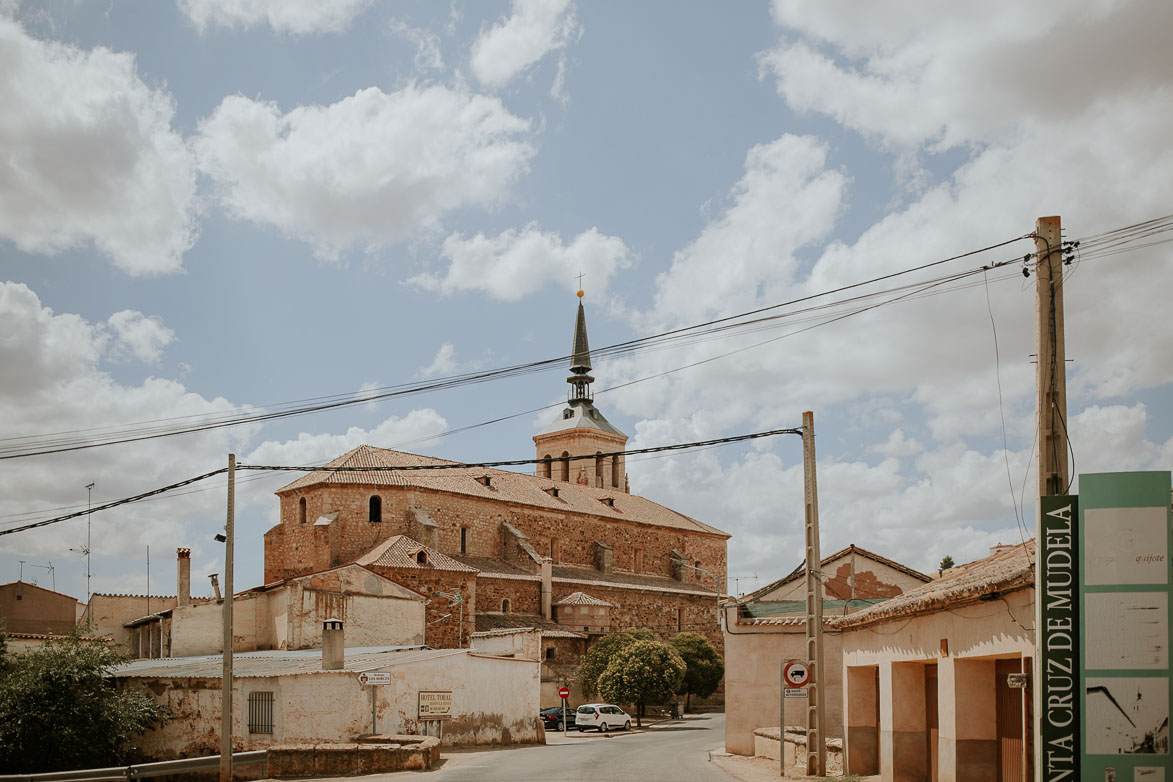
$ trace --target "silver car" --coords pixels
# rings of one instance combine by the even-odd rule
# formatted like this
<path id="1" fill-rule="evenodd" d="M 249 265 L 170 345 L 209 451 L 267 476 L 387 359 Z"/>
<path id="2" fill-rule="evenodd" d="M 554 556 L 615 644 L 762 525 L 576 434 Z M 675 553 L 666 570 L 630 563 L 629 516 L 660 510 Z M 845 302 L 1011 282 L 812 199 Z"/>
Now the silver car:
<path id="1" fill-rule="evenodd" d="M 593 703 L 580 706 L 575 715 L 575 727 L 581 732 L 593 727 L 602 732 L 606 732 L 612 728 L 629 730 L 631 726 L 631 717 L 617 706 L 611 704 Z"/>

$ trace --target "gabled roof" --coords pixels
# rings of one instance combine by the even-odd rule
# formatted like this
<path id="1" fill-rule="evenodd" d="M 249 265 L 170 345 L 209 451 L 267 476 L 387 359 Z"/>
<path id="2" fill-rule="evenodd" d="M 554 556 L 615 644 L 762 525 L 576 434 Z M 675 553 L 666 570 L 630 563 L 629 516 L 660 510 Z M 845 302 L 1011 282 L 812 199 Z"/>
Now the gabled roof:
<path id="1" fill-rule="evenodd" d="M 421 489 L 470 496 L 549 511 L 581 513 L 612 520 L 626 520 L 634 523 L 710 534 L 728 538 L 729 534 L 637 495 L 617 491 L 558 481 L 510 471 L 477 467 L 466 467 L 457 462 L 363 445 L 331 461 L 326 467 L 396 468 L 406 469 L 359 471 L 315 471 L 306 474 L 275 492 L 279 494 L 322 484 Z M 558 497 L 552 497 L 544 490 L 551 486 L 559 488 Z M 601 502 L 605 497 L 613 497 L 613 506 Z M 487 475 L 490 479 L 487 485 L 477 479 Z"/>
<path id="2" fill-rule="evenodd" d="M 868 559 L 896 570 L 923 582 L 932 581 L 931 577 L 897 562 L 853 544 L 823 558 L 820 563 L 820 567 L 824 567 L 840 559 L 852 554 Z M 738 599 L 736 604 L 743 604 L 759 600 L 762 596 L 767 594 L 804 577 L 805 562 L 785 576 Z"/>
<path id="3" fill-rule="evenodd" d="M 895 617 L 948 608 L 953 605 L 980 599 L 986 596 L 1030 586 L 1034 584 L 1034 539 L 1023 544 L 1005 548 L 983 559 L 946 570 L 940 578 L 863 610 L 840 618 L 836 622 L 837 626 L 844 628 L 867 624 Z"/>
<path id="4" fill-rule="evenodd" d="M 440 570 L 476 573 L 476 569 L 461 563 L 437 550 L 426 546 L 403 535 L 396 535 L 379 544 L 355 560 L 356 564 L 366 567 L 381 567 Z M 420 551 L 426 552 L 426 564 L 418 563 L 417 556 Z"/>
<path id="5" fill-rule="evenodd" d="M 615 605 L 606 601 L 586 594 L 580 591 L 576 591 L 557 601 L 553 604 L 558 606 L 569 605 L 579 605 L 609 607 L 613 607 Z"/>
<path id="6" fill-rule="evenodd" d="M 10 587 L 17 588 L 32 589 L 52 595 L 70 600 L 76 603 L 81 603 L 76 598 L 29 582 L 19 580 L 14 582 L 10 582 L 6 584 L 0 585 L 0 589 L 6 589 Z"/>

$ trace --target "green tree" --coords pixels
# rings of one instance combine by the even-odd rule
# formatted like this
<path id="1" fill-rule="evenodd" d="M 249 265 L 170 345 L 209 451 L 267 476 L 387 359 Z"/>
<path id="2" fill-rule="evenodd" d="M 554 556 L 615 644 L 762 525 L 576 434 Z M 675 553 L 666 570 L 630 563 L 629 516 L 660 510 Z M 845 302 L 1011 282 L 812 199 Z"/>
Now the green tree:
<path id="1" fill-rule="evenodd" d="M 0 773 L 26 773 L 110 766 L 123 763 L 132 751 L 132 741 L 161 720 L 165 711 L 144 691 L 118 692 L 111 679 L 112 668 L 125 660 L 105 642 L 82 639 L 76 630 L 70 636 L 46 642 L 41 648 L 8 658 L 7 664 L 0 672 Z"/>
<path id="2" fill-rule="evenodd" d="M 591 646 L 581 660 L 577 670 L 577 677 L 580 688 L 585 697 L 590 698 L 598 694 L 597 684 L 599 678 L 608 665 L 613 655 L 621 649 L 638 640 L 630 632 L 618 632 L 607 635 L 600 639 Z"/>
<path id="3" fill-rule="evenodd" d="M 705 636 L 694 632 L 683 632 L 673 637 L 669 642 L 686 664 L 685 675 L 677 694 L 684 694 L 686 698 L 685 709 L 689 709 L 691 694 L 703 698 L 713 694 L 719 686 L 724 673 L 723 659 L 714 646 Z"/>
<path id="4" fill-rule="evenodd" d="M 954 567 L 954 561 L 951 555 L 946 555 L 939 564 L 939 570 L 943 571 Z"/>
<path id="5" fill-rule="evenodd" d="M 686 665 L 679 655 L 668 645 L 659 641 L 637 640 L 623 647 L 613 654 L 610 661 L 598 680 L 598 691 L 603 698 L 612 703 L 631 703 L 636 705 L 637 725 L 641 725 L 646 705 L 665 702 L 677 692 L 685 674 Z"/>

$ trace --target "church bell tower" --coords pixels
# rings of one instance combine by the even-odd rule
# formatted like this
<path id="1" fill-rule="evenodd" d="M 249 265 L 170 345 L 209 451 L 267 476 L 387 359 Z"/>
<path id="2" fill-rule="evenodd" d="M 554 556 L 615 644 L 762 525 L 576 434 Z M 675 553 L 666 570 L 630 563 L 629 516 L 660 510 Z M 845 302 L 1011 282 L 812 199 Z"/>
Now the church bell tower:
<path id="1" fill-rule="evenodd" d="M 593 381 L 583 302 L 580 289 L 572 346 L 567 406 L 561 412 L 558 417 L 533 438 L 538 458 L 537 476 L 555 480 L 628 492 L 624 455 L 604 455 L 624 450 L 628 438 L 608 421 L 594 405 L 590 386 Z M 570 459 L 583 456 L 592 458 Z"/>

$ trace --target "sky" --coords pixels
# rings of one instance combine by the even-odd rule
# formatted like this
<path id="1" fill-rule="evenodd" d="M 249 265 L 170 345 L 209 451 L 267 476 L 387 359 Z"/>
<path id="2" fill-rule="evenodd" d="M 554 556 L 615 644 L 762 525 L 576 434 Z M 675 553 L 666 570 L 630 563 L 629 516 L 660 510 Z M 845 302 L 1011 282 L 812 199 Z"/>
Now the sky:
<path id="1" fill-rule="evenodd" d="M 822 552 L 854 544 L 927 572 L 947 554 L 960 564 L 1030 535 L 1035 526 L 1035 282 L 1030 235 L 1039 216 L 1060 215 L 1065 237 L 1087 247 L 1064 272 L 1067 378 L 1072 474 L 1173 466 L 1172 247 L 1166 233 L 1107 252 L 1099 235 L 1173 213 L 1172 5 L 1120 1 L 1011 3 L 693 2 L 204 0 L 0 3 L 0 408 L 0 456 L 69 434 L 86 441 L 132 425 L 198 422 L 217 415 L 284 410 L 291 401 L 348 397 L 568 355 L 581 272 L 599 407 L 637 449 L 801 426 L 803 411 L 814 412 Z M 533 458 L 532 436 L 559 412 L 568 368 L 558 362 L 533 372 L 176 437 L 0 460 L 0 532 L 151 490 L 226 466 L 229 452 L 243 464 L 318 465 L 363 443 L 469 462 Z M 729 532 L 729 588 L 743 593 L 790 572 L 802 559 L 802 441 L 782 435 L 695 450 L 628 458 L 631 490 Z M 211 592 L 205 575 L 223 572 L 226 481 L 222 476 L 89 517 L 91 591 L 141 593 L 150 592 L 174 594 L 176 547 L 192 548 L 194 594 Z M 22 578 L 86 599 L 86 517 L 0 536 L 0 583 Z M 236 492 L 236 587 L 263 582 L 263 532 L 279 520 L 275 491 L 297 474 L 240 472 Z M 773 319 L 611 355 L 605 347 L 764 308 Z M 960 255 L 959 259 L 840 293 L 828 292 Z M 928 288 L 902 288 L 965 272 L 975 273 Z"/>

